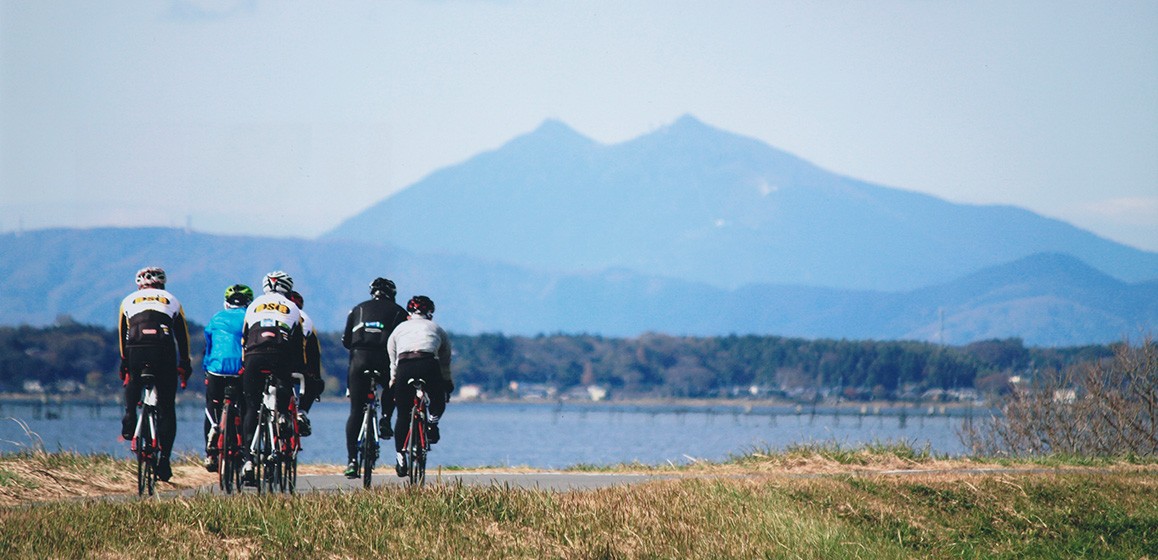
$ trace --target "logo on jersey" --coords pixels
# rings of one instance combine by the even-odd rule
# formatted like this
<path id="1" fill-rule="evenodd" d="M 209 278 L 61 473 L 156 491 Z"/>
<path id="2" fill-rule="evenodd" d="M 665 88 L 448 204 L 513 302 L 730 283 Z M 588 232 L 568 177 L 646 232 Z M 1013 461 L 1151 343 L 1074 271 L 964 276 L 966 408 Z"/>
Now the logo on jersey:
<path id="1" fill-rule="evenodd" d="M 258 305 L 254 308 L 254 313 L 271 312 L 275 312 L 283 314 L 290 314 L 290 308 L 283 303 L 277 302 L 266 302 Z"/>
<path id="2" fill-rule="evenodd" d="M 164 305 L 169 305 L 170 301 L 167 297 L 160 295 L 148 295 L 136 297 L 132 302 L 134 304 L 139 304 L 149 302 L 156 302 L 160 303 Z"/>

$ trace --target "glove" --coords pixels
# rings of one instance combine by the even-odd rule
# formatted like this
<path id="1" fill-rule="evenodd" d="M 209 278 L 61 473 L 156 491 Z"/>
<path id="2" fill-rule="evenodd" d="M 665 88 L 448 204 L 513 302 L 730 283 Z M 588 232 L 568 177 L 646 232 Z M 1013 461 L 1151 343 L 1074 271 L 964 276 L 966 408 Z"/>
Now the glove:
<path id="1" fill-rule="evenodd" d="M 455 388 L 453 381 L 447 381 L 446 386 L 446 402 L 450 401 Z"/>
<path id="2" fill-rule="evenodd" d="M 127 386 L 130 376 L 128 364 L 122 361 L 119 368 L 119 377 L 122 382 L 122 386 Z"/>
<path id="3" fill-rule="evenodd" d="M 191 364 L 186 361 L 178 365 L 177 371 L 180 378 L 180 386 L 183 390 L 187 387 L 187 383 L 191 373 Z"/>

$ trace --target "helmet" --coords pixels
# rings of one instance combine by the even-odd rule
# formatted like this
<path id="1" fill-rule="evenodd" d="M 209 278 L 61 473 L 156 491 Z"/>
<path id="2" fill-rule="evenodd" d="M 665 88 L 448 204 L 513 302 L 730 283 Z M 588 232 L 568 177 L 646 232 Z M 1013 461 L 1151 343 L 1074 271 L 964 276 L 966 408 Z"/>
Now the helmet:
<path id="1" fill-rule="evenodd" d="M 304 299 L 300 293 L 296 291 L 291 291 L 287 294 L 287 298 L 291 300 L 299 309 L 299 310 L 304 309 Z"/>
<path id="2" fill-rule="evenodd" d="M 166 275 L 164 270 L 159 267 L 147 267 L 139 270 L 136 274 L 136 283 L 139 288 L 163 288 L 166 282 Z"/>
<path id="3" fill-rule="evenodd" d="M 253 292 L 251 288 L 243 284 L 236 284 L 226 288 L 224 297 L 226 302 L 232 305 L 239 306 L 246 306 L 253 301 Z"/>
<path id="4" fill-rule="evenodd" d="M 379 277 L 370 283 L 370 292 L 372 296 L 377 297 L 385 296 L 393 299 L 396 295 L 397 290 L 394 282 L 388 279 Z"/>
<path id="5" fill-rule="evenodd" d="M 407 305 L 407 311 L 411 314 L 417 314 L 425 316 L 428 318 L 433 315 L 435 308 L 434 302 L 429 297 L 422 295 L 418 295 L 411 298 Z"/>
<path id="6" fill-rule="evenodd" d="M 263 283 L 263 292 L 266 293 L 276 292 L 284 295 L 289 293 L 293 288 L 293 279 L 286 273 L 280 270 L 268 273 L 264 278 Z"/>

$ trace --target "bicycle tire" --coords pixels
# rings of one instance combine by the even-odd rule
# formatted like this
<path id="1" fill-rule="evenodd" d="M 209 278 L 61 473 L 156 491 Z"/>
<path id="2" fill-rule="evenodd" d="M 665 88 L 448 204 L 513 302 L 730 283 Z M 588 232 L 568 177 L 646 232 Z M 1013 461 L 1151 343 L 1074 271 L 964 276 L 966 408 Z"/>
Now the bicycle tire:
<path id="1" fill-rule="evenodd" d="M 226 401 L 223 406 L 220 424 L 218 432 L 218 464 L 219 486 L 227 494 L 232 494 L 235 487 L 240 491 L 235 455 L 234 430 L 233 426 L 234 418 L 231 412 L 231 401 Z"/>
<path id="2" fill-rule="evenodd" d="M 256 451 L 253 455 L 254 478 L 256 482 L 257 493 L 260 495 L 265 491 L 273 491 L 267 485 L 267 479 L 269 476 L 267 462 L 269 458 L 268 425 L 268 413 L 263 410 L 260 414 L 256 437 L 257 439 Z"/>
<path id="3" fill-rule="evenodd" d="M 287 493 L 291 494 L 291 495 L 296 493 L 297 465 L 296 457 L 283 461 L 284 469 L 283 478 Z"/>
<path id="4" fill-rule="evenodd" d="M 362 470 L 363 488 L 371 488 L 373 470 L 377 457 L 375 447 L 377 442 L 373 427 L 373 420 L 374 410 L 368 406 L 365 411 L 364 417 L 363 428 L 364 435 L 360 452 L 362 456 Z"/>
<path id="5" fill-rule="evenodd" d="M 276 480 L 278 488 L 281 493 L 294 493 L 294 466 L 296 455 L 295 428 L 296 424 L 293 419 L 293 413 L 291 408 L 291 417 L 283 424 L 278 421 L 275 433 L 276 440 L 273 447 L 276 451 L 276 467 L 277 473 Z"/>
<path id="6" fill-rule="evenodd" d="M 411 416 L 410 427 L 407 438 L 407 444 L 405 452 L 408 471 L 408 479 L 411 486 L 420 486 L 424 484 L 425 464 L 425 459 L 423 451 L 423 443 L 426 439 L 425 426 L 419 410 L 416 406 Z"/>
<path id="7" fill-rule="evenodd" d="M 156 441 L 155 430 L 156 423 L 154 414 L 151 410 L 146 408 L 143 412 L 143 417 L 141 423 L 141 432 L 137 442 L 138 476 L 138 495 L 155 495 L 157 475 L 156 468 L 156 462 L 159 451 L 154 443 Z"/>
<path id="8" fill-rule="evenodd" d="M 269 431 L 272 427 L 273 419 L 271 414 L 268 421 L 267 429 L 263 431 L 264 435 L 263 459 L 264 479 L 266 486 L 266 491 L 272 494 L 276 491 L 281 491 L 280 480 L 280 465 L 275 454 L 274 442 Z"/>

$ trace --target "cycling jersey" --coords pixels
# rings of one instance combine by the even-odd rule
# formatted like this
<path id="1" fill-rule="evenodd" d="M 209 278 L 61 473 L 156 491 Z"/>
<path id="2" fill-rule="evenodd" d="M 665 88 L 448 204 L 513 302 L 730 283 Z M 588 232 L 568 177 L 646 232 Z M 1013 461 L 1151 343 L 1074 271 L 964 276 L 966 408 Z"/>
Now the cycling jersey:
<path id="1" fill-rule="evenodd" d="M 451 355 L 450 341 L 446 332 L 433 321 L 418 315 L 411 315 L 407 321 L 395 328 L 388 341 L 387 348 L 391 366 L 391 385 L 394 385 L 399 361 L 410 355 L 421 354 L 438 359 L 442 379 L 448 382 L 452 380 L 450 367 Z"/>
<path id="2" fill-rule="evenodd" d="M 211 374 L 236 376 L 240 371 L 242 366 L 243 338 L 243 328 L 246 311 L 245 307 L 233 307 L 217 312 L 211 319 L 205 330 L 205 351 L 203 361 L 203 368 Z"/>
<path id="3" fill-rule="evenodd" d="M 121 359 L 126 358 L 126 347 L 152 347 L 168 350 L 172 349 L 182 364 L 189 364 L 189 337 L 182 307 L 178 299 L 166 290 L 157 288 L 144 288 L 131 293 L 122 300 L 118 325 Z"/>
<path id="4" fill-rule="evenodd" d="M 349 350 L 361 349 L 381 351 L 385 351 L 388 338 L 396 326 L 406 321 L 408 312 L 391 299 L 382 298 L 368 300 L 357 305 L 350 311 L 342 338 L 343 346 Z"/>
<path id="5" fill-rule="evenodd" d="M 257 353 L 273 353 L 284 354 L 288 357 L 304 361 L 304 340 L 302 335 L 301 312 L 295 304 L 283 295 L 273 292 L 258 297 L 248 306 L 244 318 L 244 354 Z"/>
<path id="6" fill-rule="evenodd" d="M 313 321 L 305 311 L 301 309 L 302 328 L 305 345 L 305 365 L 303 373 L 309 376 L 315 377 L 320 376 L 320 344 L 315 330 Z"/>

